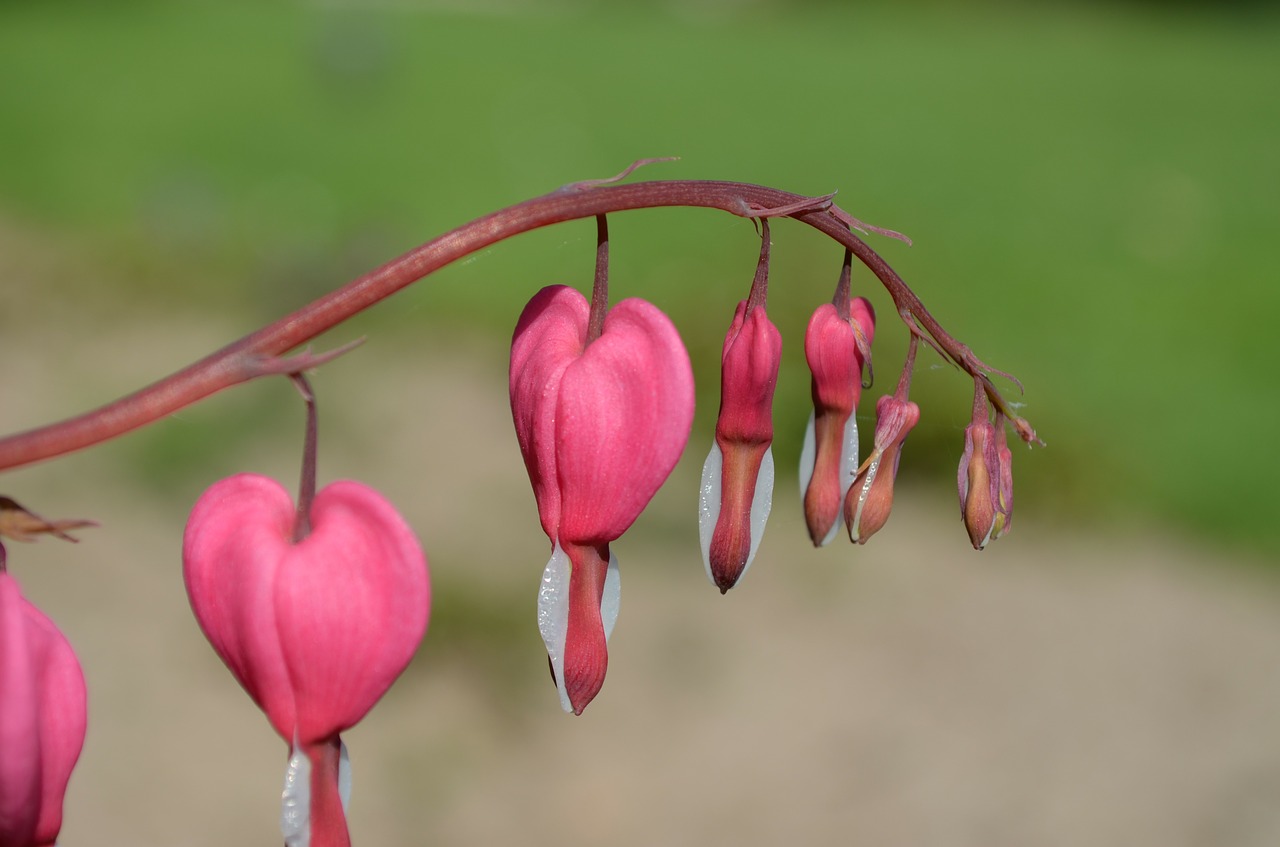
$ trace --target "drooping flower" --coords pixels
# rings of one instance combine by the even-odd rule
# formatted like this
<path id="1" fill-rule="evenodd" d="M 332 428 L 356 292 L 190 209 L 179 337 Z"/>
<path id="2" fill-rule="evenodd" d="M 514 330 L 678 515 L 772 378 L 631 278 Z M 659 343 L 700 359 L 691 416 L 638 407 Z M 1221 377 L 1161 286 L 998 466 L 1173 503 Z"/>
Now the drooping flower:
<path id="1" fill-rule="evenodd" d="M 989 421 L 984 418 L 969 423 L 965 431 L 965 444 L 958 471 L 958 489 L 962 518 L 974 549 L 982 550 L 992 537 L 998 512 L 998 480 L 999 472 L 994 429 Z"/>
<path id="2" fill-rule="evenodd" d="M 764 228 L 761 267 L 753 286 L 751 299 L 739 302 L 722 350 L 721 402 L 715 432 L 715 438 L 704 466 L 699 499 L 700 541 L 709 579 L 724 593 L 737 584 L 755 558 L 771 508 L 774 478 L 772 405 L 781 358 L 781 335 L 766 313 L 763 290 L 767 277 L 769 230 Z"/>
<path id="3" fill-rule="evenodd" d="M 893 504 L 894 486 L 903 443 L 910 431 L 919 422 L 920 414 L 918 405 L 897 395 L 884 395 L 877 402 L 877 417 L 873 450 L 861 466 L 844 502 L 844 517 L 851 541 L 862 544 L 882 528 L 887 521 Z"/>
<path id="4" fill-rule="evenodd" d="M 194 505 L 183 541 L 184 579 L 196 619 L 217 653 L 292 750 L 288 786 L 301 780 L 301 821 L 287 791 L 283 821 L 288 844 L 349 844 L 339 791 L 340 734 L 362 719 L 409 663 L 426 629 L 430 595 L 426 559 L 411 529 L 382 496 L 364 484 L 348 481 L 335 482 L 317 493 L 309 511 L 310 534 L 294 541 L 296 511 L 291 497 L 274 479 L 243 473 L 213 484 Z"/>
<path id="5" fill-rule="evenodd" d="M 856 411 L 862 388 L 862 373 L 874 334 L 874 310 L 865 298 L 854 298 L 849 304 L 849 318 L 842 318 L 835 305 L 825 303 L 815 311 L 806 330 L 805 353 L 812 375 L 811 390 L 814 408 L 807 426 L 801 455 L 800 478 L 806 522 L 814 546 L 824 546 L 833 539 L 838 528 L 842 505 L 855 476 L 858 465 L 858 437 Z"/>
<path id="6" fill-rule="evenodd" d="M 653 305 L 638 299 L 622 300 L 607 313 L 600 336 L 588 344 L 589 304 L 577 290 L 564 286 L 542 288 L 524 309 L 513 335 L 509 386 L 515 430 L 537 502 L 540 520 L 553 548 L 538 594 L 538 622 L 564 709 L 579 714 L 601 688 L 607 666 L 607 640 L 616 619 L 619 596 L 618 565 L 609 547 L 634 521 L 675 466 L 688 440 L 694 405 L 692 370 L 684 346 L 669 319 Z"/>
<path id="7" fill-rule="evenodd" d="M 54 844 L 62 824 L 63 802 L 68 781 L 82 748 L 86 729 L 86 689 L 81 667 L 69 643 L 48 617 L 23 597 L 15 579 L 4 570 L 4 553 L 0 546 L 0 847 L 42 847 Z"/>

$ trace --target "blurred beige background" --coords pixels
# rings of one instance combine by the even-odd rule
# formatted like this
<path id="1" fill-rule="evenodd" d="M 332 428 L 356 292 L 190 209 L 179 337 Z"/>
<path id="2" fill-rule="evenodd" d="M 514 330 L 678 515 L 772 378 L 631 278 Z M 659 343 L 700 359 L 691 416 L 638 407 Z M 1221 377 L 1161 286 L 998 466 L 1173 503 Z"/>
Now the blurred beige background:
<path id="1" fill-rule="evenodd" d="M 867 548 L 810 549 L 801 524 L 794 472 L 808 401 L 802 326 L 834 284 L 840 255 L 797 225 L 776 225 L 770 311 L 785 336 L 775 452 L 780 474 L 767 541 L 746 580 L 724 598 L 707 582 L 698 553 L 694 495 L 715 412 L 718 350 L 735 301 L 745 295 L 759 246 L 750 224 L 715 212 L 676 210 L 612 216 L 615 297 L 647 296 L 671 315 L 691 351 L 700 405 L 688 452 L 669 484 L 620 543 L 624 594 L 605 689 L 580 719 L 559 712 L 534 619 L 535 588 L 548 554 L 511 426 L 505 387 L 506 340 L 522 305 L 542 284 L 587 284 L 593 257 L 592 223 L 566 224 L 489 249 L 319 340 L 317 349 L 370 340 L 314 377 L 321 406 L 321 480 L 356 477 L 384 491 L 419 533 L 431 562 L 435 599 L 431 628 L 413 667 L 349 739 L 356 772 L 351 827 L 357 844 L 738 845 L 1253 847 L 1280 845 L 1280 523 L 1276 522 L 1274 431 L 1280 409 L 1268 329 L 1280 316 L 1273 250 L 1280 179 L 1280 15 L 1267 3 L 730 1 L 497 3 L 9 3 L 0 6 L 0 434 L 78 413 L 160 377 L 428 238 L 483 213 L 572 181 L 609 176 L 640 156 L 683 155 L 638 177 L 736 179 L 837 198 L 855 216 L 911 234 L 916 246 L 872 240 L 952 332 L 1028 385 L 1025 410 L 1050 447 L 1015 453 L 1017 509 L 1013 533 L 979 555 L 968 548 L 953 490 L 971 387 L 929 355 L 912 384 L 925 416 L 907 447 L 895 516 Z M 275 844 L 285 748 L 204 642 L 188 610 L 178 562 L 185 514 L 205 486 L 236 471 L 258 471 L 295 485 L 303 409 L 284 379 L 230 391 L 96 450 L 3 474 L 0 490 L 43 514 L 100 520 L 79 544 L 9 545 L 10 569 L 76 646 L 90 682 L 90 734 L 68 798 L 64 846 Z M 905 340 L 883 295 L 860 270 L 854 284 L 880 308 L 873 401 L 895 376 Z"/>
<path id="2" fill-rule="evenodd" d="M 511 429 L 500 349 L 456 338 L 371 343 L 314 377 L 321 404 L 322 480 L 356 474 L 395 501 L 424 540 L 436 588 L 436 616 L 419 658 L 382 704 L 348 738 L 356 773 L 350 825 L 357 844 L 684 844 L 1051 845 L 1271 845 L 1280 840 L 1280 738 L 1274 727 L 1280 708 L 1280 590 L 1261 571 L 1155 534 L 1068 530 L 1027 509 L 1017 513 L 1014 532 L 979 555 L 968 547 L 948 479 L 902 491 L 889 526 L 866 547 L 808 548 L 790 473 L 780 479 L 766 543 L 744 582 L 723 598 L 706 580 L 697 550 L 694 491 L 709 432 L 697 431 L 676 474 L 616 550 L 623 565 L 624 598 L 605 689 L 580 719 L 559 712 L 534 621 L 535 589 L 547 552 Z M 178 557 L 185 505 L 115 482 L 126 439 L 90 454 L 15 472 L 6 480 L 33 507 L 102 521 L 80 544 L 11 545 L 10 561 L 30 597 L 60 623 L 82 657 L 91 691 L 90 735 L 68 799 L 63 844 L 273 844 L 285 748 L 204 642 L 185 604 Z M 23 351 L 28 366 L 7 381 L 29 416 L 48 415 L 74 401 L 74 385 L 94 374 L 106 392 L 123 391 L 144 367 L 124 356 L 64 359 L 71 338 L 92 336 L 98 349 L 167 351 L 188 359 L 236 329 L 186 314 L 165 327 L 124 319 L 101 325 L 75 314 L 56 333 L 9 334 L 0 344 L 6 362 Z M 287 424 L 262 433 L 258 448 L 227 469 L 269 472 L 293 486 L 298 438 Z M 280 379 L 248 388 L 292 404 L 292 388 Z M 230 392 L 207 402 L 214 410 L 238 401 Z M 158 427 L 184 427 L 184 414 Z"/>

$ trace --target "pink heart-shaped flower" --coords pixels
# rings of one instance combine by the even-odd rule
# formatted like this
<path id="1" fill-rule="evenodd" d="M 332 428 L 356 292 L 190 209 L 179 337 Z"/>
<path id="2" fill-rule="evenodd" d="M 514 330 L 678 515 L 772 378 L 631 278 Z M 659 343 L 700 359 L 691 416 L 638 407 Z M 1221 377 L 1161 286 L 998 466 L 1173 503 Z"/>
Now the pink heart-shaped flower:
<path id="1" fill-rule="evenodd" d="M 509 384 L 514 426 L 537 502 L 540 521 L 554 548 L 539 594 L 539 623 L 564 708 L 580 713 L 601 688 L 607 663 L 606 642 L 617 614 L 619 585 L 617 564 L 608 547 L 629 528 L 673 469 L 687 443 L 694 407 L 692 370 L 684 346 L 669 319 L 653 305 L 638 299 L 624 300 L 607 312 L 600 337 L 587 344 L 590 307 L 582 293 L 565 286 L 549 286 L 534 296 L 520 317 L 513 337 Z"/>
<path id="2" fill-rule="evenodd" d="M 184 537 L 184 577 L 195 616 L 215 650 L 286 742 L 307 744 L 328 738 L 358 723 L 406 667 L 426 630 L 430 596 L 426 559 L 411 529 L 378 492 L 352 481 L 335 482 L 317 493 L 310 511 L 311 533 L 297 544 L 292 539 L 295 511 L 291 496 L 275 481 L 258 475 L 240 474 L 210 486 L 194 507 Z"/>

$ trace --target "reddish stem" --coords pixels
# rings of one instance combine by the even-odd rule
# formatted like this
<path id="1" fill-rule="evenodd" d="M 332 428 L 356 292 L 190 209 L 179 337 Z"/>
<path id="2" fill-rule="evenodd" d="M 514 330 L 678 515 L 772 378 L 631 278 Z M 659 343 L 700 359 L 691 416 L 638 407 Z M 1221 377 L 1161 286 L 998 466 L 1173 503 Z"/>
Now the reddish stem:
<path id="1" fill-rule="evenodd" d="M 590 307 L 588 329 L 586 343 L 589 344 L 601 336 L 608 307 L 609 236 L 606 215 L 596 215 L 597 225 L 597 250 L 592 297 Z"/>
<path id="2" fill-rule="evenodd" d="M 767 302 L 768 279 L 771 255 L 771 239 L 769 226 L 767 217 L 760 220 L 762 241 L 761 249 L 748 300 L 747 312 L 760 307 L 765 309 Z"/>
<path id="3" fill-rule="evenodd" d="M 299 372 L 289 376 L 303 398 L 306 406 L 306 416 L 303 459 L 301 469 L 299 490 L 293 535 L 293 540 L 295 544 L 306 538 L 311 532 L 310 511 L 317 487 L 318 425 L 317 409 L 314 394 L 306 377 Z"/>
<path id="4" fill-rule="evenodd" d="M 327 739 L 304 746 L 304 753 L 311 763 L 310 788 L 310 827 L 312 847 L 350 847 L 351 841 L 339 790 L 339 777 L 341 742 L 339 736 L 335 735 Z"/>
<path id="5" fill-rule="evenodd" d="M 958 366 L 975 377 L 993 371 L 939 325 L 920 300 L 879 255 L 848 228 L 855 218 L 829 202 L 753 184 L 715 181 L 679 180 L 596 186 L 577 184 L 492 213 L 435 238 L 289 315 L 128 396 L 86 414 L 0 439 L 0 470 L 16 467 L 92 446 L 169 415 L 220 390 L 268 373 L 263 364 L 302 344 L 423 277 L 463 257 L 518 234 L 557 223 L 634 209 L 677 206 L 715 208 L 746 218 L 764 217 L 775 209 L 819 230 L 854 253 L 883 283 L 901 314 L 917 321 Z M 982 377 L 994 405 L 1013 419 L 1010 409 L 989 380 Z M 1027 425 L 1017 429 L 1025 440 L 1035 439 Z"/>

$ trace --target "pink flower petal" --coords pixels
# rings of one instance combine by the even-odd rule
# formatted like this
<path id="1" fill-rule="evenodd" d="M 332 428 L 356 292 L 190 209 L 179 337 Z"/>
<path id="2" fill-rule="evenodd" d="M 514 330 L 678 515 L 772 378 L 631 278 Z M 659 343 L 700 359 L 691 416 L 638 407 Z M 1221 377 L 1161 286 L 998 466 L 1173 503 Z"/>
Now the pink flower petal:
<path id="1" fill-rule="evenodd" d="M 217 652 L 287 742 L 311 743 L 333 735 L 357 723 L 407 666 L 425 630 L 430 605 L 426 561 L 411 530 L 384 498 L 368 486 L 348 481 L 334 483 L 318 493 L 311 509 L 312 534 L 296 545 L 291 540 L 293 504 L 285 490 L 272 480 L 244 473 L 213 485 L 194 507 L 184 544 L 185 577 L 196 617 Z"/>

